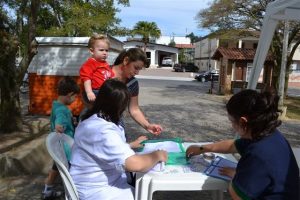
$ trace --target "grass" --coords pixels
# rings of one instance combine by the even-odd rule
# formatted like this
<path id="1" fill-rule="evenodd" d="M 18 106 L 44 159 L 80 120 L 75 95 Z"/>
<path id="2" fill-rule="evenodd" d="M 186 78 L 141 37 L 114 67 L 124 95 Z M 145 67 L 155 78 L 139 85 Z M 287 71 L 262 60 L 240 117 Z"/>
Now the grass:
<path id="1" fill-rule="evenodd" d="M 286 97 L 286 99 L 284 99 L 284 103 L 286 107 L 287 105 L 287 112 L 286 116 L 291 119 L 293 119 L 300 120 L 300 97 Z"/>

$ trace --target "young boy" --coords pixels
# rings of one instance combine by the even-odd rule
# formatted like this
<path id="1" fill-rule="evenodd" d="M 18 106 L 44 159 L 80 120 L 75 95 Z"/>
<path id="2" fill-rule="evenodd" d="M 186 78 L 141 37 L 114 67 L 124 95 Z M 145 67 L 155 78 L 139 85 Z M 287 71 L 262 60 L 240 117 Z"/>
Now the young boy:
<path id="1" fill-rule="evenodd" d="M 59 81 L 57 90 L 58 94 L 57 100 L 53 101 L 51 114 L 50 119 L 51 131 L 54 131 L 58 133 L 63 133 L 68 135 L 73 138 L 75 133 L 73 122 L 73 118 L 72 114 L 70 110 L 67 106 L 73 103 L 77 95 L 80 91 L 79 87 L 73 79 L 69 77 L 65 77 Z M 62 193 L 54 190 L 53 187 L 54 182 L 59 172 L 54 162 L 51 170 L 50 170 L 47 178 L 45 181 L 45 187 L 42 193 L 42 199 L 46 200 L 54 198 L 62 195 Z"/>
<path id="2" fill-rule="evenodd" d="M 88 44 L 89 51 L 91 56 L 81 67 L 79 73 L 80 73 L 80 77 L 84 85 L 84 90 L 83 99 L 85 104 L 89 104 L 95 100 L 97 94 L 99 89 L 103 82 L 111 77 L 113 77 L 113 73 L 109 65 L 106 61 L 108 56 L 108 52 L 110 45 L 108 38 L 103 35 L 95 34 L 90 37 Z"/>

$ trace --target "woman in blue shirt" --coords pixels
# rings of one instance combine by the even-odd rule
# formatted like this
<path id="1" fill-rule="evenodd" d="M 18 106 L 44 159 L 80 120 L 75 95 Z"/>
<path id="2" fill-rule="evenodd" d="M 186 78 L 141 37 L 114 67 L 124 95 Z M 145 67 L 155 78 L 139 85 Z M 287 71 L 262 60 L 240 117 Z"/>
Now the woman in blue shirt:
<path id="1" fill-rule="evenodd" d="M 233 177 L 229 187 L 229 193 L 234 200 L 243 199 L 243 200 L 252 199 L 280 200 L 299 199 L 299 169 L 294 155 L 288 142 L 280 132 L 276 128 L 282 123 L 278 118 L 279 114 L 278 105 L 279 96 L 267 92 L 259 93 L 254 90 L 244 90 L 233 96 L 226 105 L 228 116 L 234 130 L 239 133 L 241 139 L 233 140 L 226 140 L 215 143 L 202 146 L 198 146 L 194 145 L 189 147 L 186 152 L 188 158 L 194 155 L 200 154 L 205 152 L 234 153 L 238 152 L 241 156 L 236 169 L 224 168 L 220 170 L 221 174 Z"/>

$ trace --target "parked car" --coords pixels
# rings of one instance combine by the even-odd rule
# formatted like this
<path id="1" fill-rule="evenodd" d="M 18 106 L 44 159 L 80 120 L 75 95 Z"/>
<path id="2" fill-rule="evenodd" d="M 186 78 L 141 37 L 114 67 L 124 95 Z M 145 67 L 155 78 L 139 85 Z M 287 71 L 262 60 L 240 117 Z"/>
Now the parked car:
<path id="1" fill-rule="evenodd" d="M 175 64 L 173 68 L 175 72 L 198 72 L 199 70 L 199 68 L 195 65 L 192 63 L 183 63 L 181 64 Z"/>
<path id="2" fill-rule="evenodd" d="M 203 82 L 212 81 L 210 80 L 217 81 L 219 80 L 219 72 L 216 70 L 213 70 L 209 71 L 205 71 L 198 74 L 196 74 L 194 78 L 199 81 Z"/>
<path id="3" fill-rule="evenodd" d="M 162 66 L 172 66 L 173 64 L 172 58 L 170 57 L 164 57 L 162 61 Z"/>

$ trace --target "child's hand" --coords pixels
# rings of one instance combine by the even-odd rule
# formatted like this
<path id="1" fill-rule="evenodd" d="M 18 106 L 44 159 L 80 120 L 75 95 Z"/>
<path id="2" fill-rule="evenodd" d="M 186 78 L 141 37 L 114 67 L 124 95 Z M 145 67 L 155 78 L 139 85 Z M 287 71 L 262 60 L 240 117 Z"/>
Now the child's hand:
<path id="1" fill-rule="evenodd" d="M 61 125 L 57 124 L 55 127 L 55 131 L 58 133 L 64 133 L 64 127 Z"/>
<path id="2" fill-rule="evenodd" d="M 140 143 L 148 139 L 146 136 L 141 136 L 139 137 L 134 141 L 130 143 L 130 147 L 133 148 L 138 148 L 144 146 Z"/>
<path id="3" fill-rule="evenodd" d="M 94 102 L 96 98 L 95 94 L 92 92 L 88 92 L 87 95 L 87 97 L 90 102 Z"/>
<path id="4" fill-rule="evenodd" d="M 236 170 L 235 168 L 227 167 L 221 167 L 223 168 L 219 168 L 219 173 L 220 175 L 224 175 L 232 178 L 235 176 Z"/>
<path id="5" fill-rule="evenodd" d="M 162 127 L 160 125 L 156 124 L 149 124 L 146 129 L 148 130 L 146 131 L 148 131 L 154 135 L 159 135 L 162 131 Z"/>
<path id="6" fill-rule="evenodd" d="M 200 151 L 200 146 L 198 145 L 192 145 L 188 147 L 186 151 L 186 158 L 188 159 L 192 157 L 193 156 L 198 155 L 202 153 L 205 153 Z"/>

